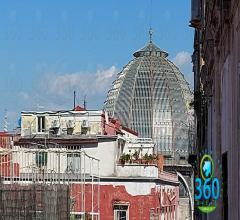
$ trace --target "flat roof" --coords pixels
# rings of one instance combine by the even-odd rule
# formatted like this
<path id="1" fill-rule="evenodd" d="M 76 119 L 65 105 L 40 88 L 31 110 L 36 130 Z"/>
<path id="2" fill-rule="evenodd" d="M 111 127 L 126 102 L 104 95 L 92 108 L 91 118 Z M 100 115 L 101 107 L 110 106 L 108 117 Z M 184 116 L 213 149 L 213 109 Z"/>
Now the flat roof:
<path id="1" fill-rule="evenodd" d="M 106 142 L 110 141 L 114 141 L 117 139 L 117 135 L 94 135 L 86 136 L 80 135 L 82 136 L 74 135 L 65 135 L 67 136 L 51 137 L 47 138 L 43 137 L 39 137 L 35 136 L 31 137 L 23 137 L 19 139 L 20 140 L 14 142 L 15 145 L 28 147 L 34 145 L 41 145 L 45 146 L 45 144 L 52 147 L 52 146 L 61 148 L 63 146 L 71 146 L 84 147 L 88 147 L 85 145 L 95 145 L 99 143 L 99 142 L 106 141 Z"/>
<path id="2" fill-rule="evenodd" d="M 101 110 L 92 110 L 80 111 L 68 110 L 64 110 L 54 111 L 46 110 L 44 111 L 21 111 L 21 114 L 70 114 L 68 113 L 73 114 L 79 114 L 81 115 L 90 113 L 101 114 L 104 112 Z"/>

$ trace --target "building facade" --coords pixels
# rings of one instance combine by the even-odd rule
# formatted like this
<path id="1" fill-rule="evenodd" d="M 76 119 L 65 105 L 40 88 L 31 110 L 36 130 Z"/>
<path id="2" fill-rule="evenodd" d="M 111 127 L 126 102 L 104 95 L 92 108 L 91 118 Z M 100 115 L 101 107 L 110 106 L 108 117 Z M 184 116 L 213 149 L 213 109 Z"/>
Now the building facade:
<path id="1" fill-rule="evenodd" d="M 18 165 L 13 163 L 12 166 L 12 170 L 11 167 L 10 160 L 12 160 L 11 154 L 9 152 L 10 148 L 11 150 L 14 144 L 14 141 L 16 141 L 21 137 L 19 132 L 17 131 L 11 132 L 7 132 L 3 131 L 5 132 L 0 132 L 0 150 L 4 152 L 3 154 L 0 154 L 0 173 L 6 175 L 6 176 L 10 176 L 12 174 L 17 174 L 18 170 Z"/>
<path id="2" fill-rule="evenodd" d="M 194 135 L 194 127 L 193 110 L 190 105 L 193 99 L 192 93 L 186 80 L 180 71 L 168 58 L 168 54 L 153 43 L 151 29 L 150 32 L 150 40 L 145 47 L 137 51 L 133 54 L 134 58 L 128 63 L 118 75 L 111 88 L 108 92 L 104 107 L 104 109 L 111 117 L 118 118 L 124 126 L 128 127 L 138 132 L 140 138 L 152 138 L 155 145 L 155 151 L 163 155 L 165 164 L 164 169 L 168 172 L 179 172 L 181 208 L 184 218 L 191 219 L 193 211 L 193 202 L 192 195 L 193 183 L 191 166 L 188 162 L 188 158 L 192 151 Z"/>
<path id="3" fill-rule="evenodd" d="M 77 110 L 79 111 L 45 112 L 22 112 L 21 122 L 22 128 L 20 139 L 16 141 L 8 152 L 9 158 L 2 165 L 8 162 L 11 171 L 14 165 L 17 172 L 1 173 L 4 184 L 16 183 L 22 185 L 30 184 L 65 185 L 69 186 L 70 200 L 70 212 L 73 219 L 104 219 L 108 220 L 157 219 L 181 219 L 179 208 L 179 183 L 177 173 L 163 172 L 163 155 L 154 155 L 154 144 L 151 138 L 138 138 L 137 133 L 121 125 L 120 121 L 109 117 L 103 111 L 95 111 Z M 7 151 L 1 150 L 0 155 L 4 155 Z"/>
<path id="4" fill-rule="evenodd" d="M 210 152 L 213 156 L 215 163 L 219 164 L 216 171 L 216 175 L 222 181 L 222 194 L 218 202 L 216 211 L 208 215 L 202 215 L 202 219 L 210 219 L 214 217 L 216 219 L 240 219 L 239 169 L 240 165 L 239 157 L 240 135 L 240 101 L 239 97 L 240 91 L 240 33 L 239 29 L 240 25 L 240 8 L 238 0 L 225 0 L 221 1 L 199 0 L 192 0 L 192 11 L 191 26 L 195 28 L 194 49 L 193 58 L 195 81 L 195 99 L 194 103 L 196 115 L 197 133 L 197 139 L 196 143 L 198 156 L 203 152 Z"/>

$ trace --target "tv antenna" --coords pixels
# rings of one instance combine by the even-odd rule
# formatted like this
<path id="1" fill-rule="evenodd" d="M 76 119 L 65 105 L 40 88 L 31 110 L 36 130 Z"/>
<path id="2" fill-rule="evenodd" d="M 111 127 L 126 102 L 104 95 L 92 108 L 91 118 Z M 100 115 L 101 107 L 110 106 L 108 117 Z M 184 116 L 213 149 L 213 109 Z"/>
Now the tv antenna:
<path id="1" fill-rule="evenodd" d="M 83 106 L 86 111 L 86 106 L 87 102 L 86 99 L 86 95 L 84 95 Z"/>
<path id="2" fill-rule="evenodd" d="M 75 110 L 76 106 L 76 91 L 74 89 L 73 100 L 73 110 Z"/>
<path id="3" fill-rule="evenodd" d="M 8 130 L 8 123 L 9 125 L 8 120 L 7 109 L 5 109 L 4 118 L 4 132 L 7 132 Z"/>

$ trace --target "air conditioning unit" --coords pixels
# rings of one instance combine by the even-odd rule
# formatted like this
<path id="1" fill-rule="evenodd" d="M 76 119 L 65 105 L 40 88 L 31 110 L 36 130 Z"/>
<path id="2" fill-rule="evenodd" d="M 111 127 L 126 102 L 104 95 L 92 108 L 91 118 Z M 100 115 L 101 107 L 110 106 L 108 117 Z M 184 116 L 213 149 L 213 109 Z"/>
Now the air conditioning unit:
<path id="1" fill-rule="evenodd" d="M 52 122 L 52 126 L 50 127 L 55 128 L 59 128 L 60 127 L 60 123 L 59 120 L 53 120 Z"/>
<path id="2" fill-rule="evenodd" d="M 54 135 L 54 136 L 58 134 L 59 132 L 60 124 L 59 120 L 54 120 L 51 122 L 51 126 L 49 130 L 49 135 Z"/>
<path id="3" fill-rule="evenodd" d="M 88 128 L 89 126 L 89 122 L 87 120 L 83 120 L 82 123 L 81 127 L 82 126 L 84 128 Z"/>
<path id="4" fill-rule="evenodd" d="M 74 128 L 75 124 L 74 120 L 68 120 L 67 123 L 67 128 Z"/>

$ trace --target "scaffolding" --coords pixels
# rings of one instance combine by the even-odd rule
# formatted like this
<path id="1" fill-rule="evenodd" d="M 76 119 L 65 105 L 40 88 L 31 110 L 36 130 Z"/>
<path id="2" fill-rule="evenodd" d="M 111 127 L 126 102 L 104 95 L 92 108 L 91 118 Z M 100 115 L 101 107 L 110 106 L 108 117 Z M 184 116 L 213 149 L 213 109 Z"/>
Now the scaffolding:
<path id="1" fill-rule="evenodd" d="M 0 184 L 0 219 L 9 220 L 17 220 L 21 219 L 26 220 L 56 220 L 65 220 L 70 218 L 69 205 L 70 201 L 69 196 L 69 187 L 65 185 L 43 185 L 31 184 L 27 185 L 13 184 Z"/>
<path id="2" fill-rule="evenodd" d="M 0 199 L 0 216 L 9 215 L 10 211 L 6 211 L 6 207 L 16 214 L 21 205 L 21 210 L 22 218 L 18 218 L 13 216 L 5 219 L 39 219 L 43 220 L 47 219 L 51 220 L 66 219 L 83 219 L 100 220 L 100 181 L 99 160 L 90 156 L 83 150 L 71 150 L 64 148 L 39 149 L 34 146 L 30 148 L 0 149 L 0 168 L 1 186 L 0 190 L 1 194 Z M 55 214 L 61 212 L 55 212 L 50 210 L 60 210 L 66 214 L 60 215 Z M 36 200 L 36 195 L 39 195 L 39 200 Z"/>

